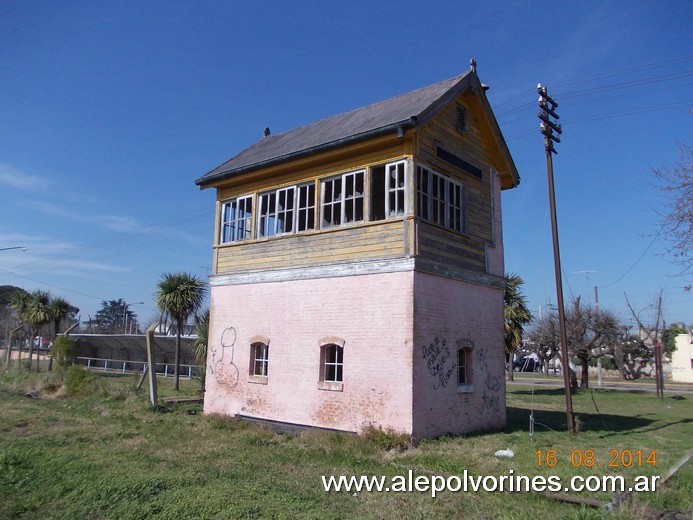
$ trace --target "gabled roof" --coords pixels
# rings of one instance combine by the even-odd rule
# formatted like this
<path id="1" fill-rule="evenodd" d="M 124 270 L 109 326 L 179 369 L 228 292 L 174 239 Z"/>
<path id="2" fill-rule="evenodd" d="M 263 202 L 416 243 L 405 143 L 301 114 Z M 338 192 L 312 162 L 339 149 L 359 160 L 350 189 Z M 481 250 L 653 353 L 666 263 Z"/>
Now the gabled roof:
<path id="1" fill-rule="evenodd" d="M 202 189 L 215 182 L 246 172 L 298 158 L 317 152 L 324 151 L 384 134 L 401 128 L 405 130 L 421 124 L 471 86 L 482 90 L 474 68 L 459 76 L 404 94 L 351 111 L 330 117 L 280 134 L 267 136 L 195 181 Z M 498 130 L 503 149 L 505 144 Z M 494 119 L 492 127 L 498 128 Z"/>

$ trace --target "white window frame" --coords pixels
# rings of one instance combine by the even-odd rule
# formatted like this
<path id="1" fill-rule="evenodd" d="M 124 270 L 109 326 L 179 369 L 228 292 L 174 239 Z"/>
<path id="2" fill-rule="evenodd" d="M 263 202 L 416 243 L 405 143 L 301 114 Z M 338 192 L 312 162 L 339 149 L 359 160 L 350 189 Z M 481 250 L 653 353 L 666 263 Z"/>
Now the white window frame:
<path id="1" fill-rule="evenodd" d="M 221 222 L 220 229 L 219 243 L 224 244 L 246 240 L 252 238 L 252 223 L 253 195 L 239 197 L 226 201 L 222 203 L 220 218 Z"/>
<path id="2" fill-rule="evenodd" d="M 278 188 L 274 190 L 262 192 L 258 194 L 257 238 L 267 238 L 298 233 L 315 229 L 315 182 L 310 182 Z"/>
<path id="3" fill-rule="evenodd" d="M 325 229 L 362 222 L 364 222 L 366 210 L 365 203 L 366 179 L 365 170 L 357 170 L 321 179 L 320 213 L 321 229 Z M 356 216 L 356 209 L 360 202 L 360 218 L 347 221 L 347 207 L 351 204 L 352 212 L 352 216 Z M 361 192 L 356 192 L 357 176 L 361 176 Z M 331 218 L 329 222 L 325 220 L 326 209 L 328 206 L 331 210 Z M 330 185 L 330 199 L 326 201 L 327 197 L 328 185 Z M 339 220 L 335 221 L 335 212 L 339 212 Z M 347 195 L 349 186 L 351 189 L 351 194 Z M 335 189 L 337 182 L 339 187 Z M 336 195 L 334 193 L 339 190 Z"/>
<path id="4" fill-rule="evenodd" d="M 315 229 L 316 225 L 316 213 L 315 186 L 315 182 L 300 184 L 296 186 L 296 215 L 295 232 L 298 233 Z M 311 210 L 312 212 L 312 221 L 310 221 Z"/>
<path id="5" fill-rule="evenodd" d="M 332 391 L 343 391 L 344 383 L 344 340 L 336 337 L 329 337 L 321 339 L 320 343 L 318 389 Z"/>
<path id="6" fill-rule="evenodd" d="M 295 229 L 296 214 L 296 186 L 289 186 L 258 194 L 258 199 L 257 238 L 266 238 L 293 233 Z"/>
<path id="7" fill-rule="evenodd" d="M 400 217 L 406 214 L 407 200 L 407 161 L 398 161 L 391 163 L 387 163 L 385 167 L 385 210 L 386 218 Z"/>
<path id="8" fill-rule="evenodd" d="M 256 342 L 251 345 L 251 353 L 252 369 L 251 376 L 268 378 L 269 350 L 269 345 L 262 342 Z"/>

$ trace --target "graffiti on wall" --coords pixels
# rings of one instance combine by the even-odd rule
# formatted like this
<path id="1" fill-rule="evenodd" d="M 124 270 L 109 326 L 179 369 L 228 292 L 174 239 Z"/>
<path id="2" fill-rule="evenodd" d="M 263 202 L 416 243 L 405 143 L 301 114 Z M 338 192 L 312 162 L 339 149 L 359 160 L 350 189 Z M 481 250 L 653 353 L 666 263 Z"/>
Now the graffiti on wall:
<path id="1" fill-rule="evenodd" d="M 426 365 L 429 372 L 433 377 L 438 378 L 433 387 L 434 390 L 446 387 L 450 379 L 456 368 L 456 363 L 445 339 L 441 340 L 437 337 L 428 345 L 422 345 L 422 356 L 426 361 Z M 451 359 L 452 363 L 448 364 Z"/>
<path id="2" fill-rule="evenodd" d="M 234 327 L 227 327 L 222 333 L 219 342 L 212 345 L 210 349 L 211 356 L 208 370 L 212 373 L 219 384 L 230 386 L 235 386 L 238 381 L 239 372 L 238 367 L 233 363 L 235 343 L 237 335 L 236 331 Z"/>
<path id="3" fill-rule="evenodd" d="M 477 351 L 480 372 L 481 372 L 483 379 L 484 387 L 482 399 L 483 399 L 485 411 L 490 414 L 501 412 L 499 409 L 500 397 L 497 392 L 500 390 L 502 383 L 499 377 L 491 373 L 487 358 L 487 349 L 481 348 Z"/>

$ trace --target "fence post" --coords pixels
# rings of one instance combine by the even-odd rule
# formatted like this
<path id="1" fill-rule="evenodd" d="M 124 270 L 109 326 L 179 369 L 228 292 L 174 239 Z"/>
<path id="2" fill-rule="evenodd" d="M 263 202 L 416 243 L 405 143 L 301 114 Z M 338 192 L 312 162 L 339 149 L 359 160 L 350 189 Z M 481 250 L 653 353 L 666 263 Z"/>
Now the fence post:
<path id="1" fill-rule="evenodd" d="M 5 367 L 8 368 L 10 364 L 11 359 L 12 343 L 12 335 L 23 327 L 23 325 L 15 328 L 10 331 L 8 340 L 8 344 L 6 350 L 6 354 Z M 21 355 L 21 343 L 18 350 L 20 357 Z"/>
<path id="2" fill-rule="evenodd" d="M 149 376 L 150 400 L 152 407 L 157 408 L 158 406 L 157 383 L 156 375 L 155 354 L 153 342 L 154 331 L 157 327 L 159 323 L 155 323 L 150 325 L 146 332 L 147 360 Z"/>

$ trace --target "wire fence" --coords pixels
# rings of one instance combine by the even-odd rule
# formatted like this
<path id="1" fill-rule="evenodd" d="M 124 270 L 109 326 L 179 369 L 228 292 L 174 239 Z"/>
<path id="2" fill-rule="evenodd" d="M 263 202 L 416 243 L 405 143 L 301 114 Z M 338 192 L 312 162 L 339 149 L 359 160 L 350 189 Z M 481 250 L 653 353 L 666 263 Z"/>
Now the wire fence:
<path id="1" fill-rule="evenodd" d="M 146 361 L 119 360 L 101 358 L 85 357 L 75 357 L 73 363 L 81 365 L 88 369 L 129 374 L 143 373 L 147 369 L 147 365 Z M 190 379 L 201 376 L 202 367 L 195 365 L 180 364 L 180 377 Z M 156 374 L 165 377 L 174 376 L 175 372 L 173 363 L 156 363 Z"/>

